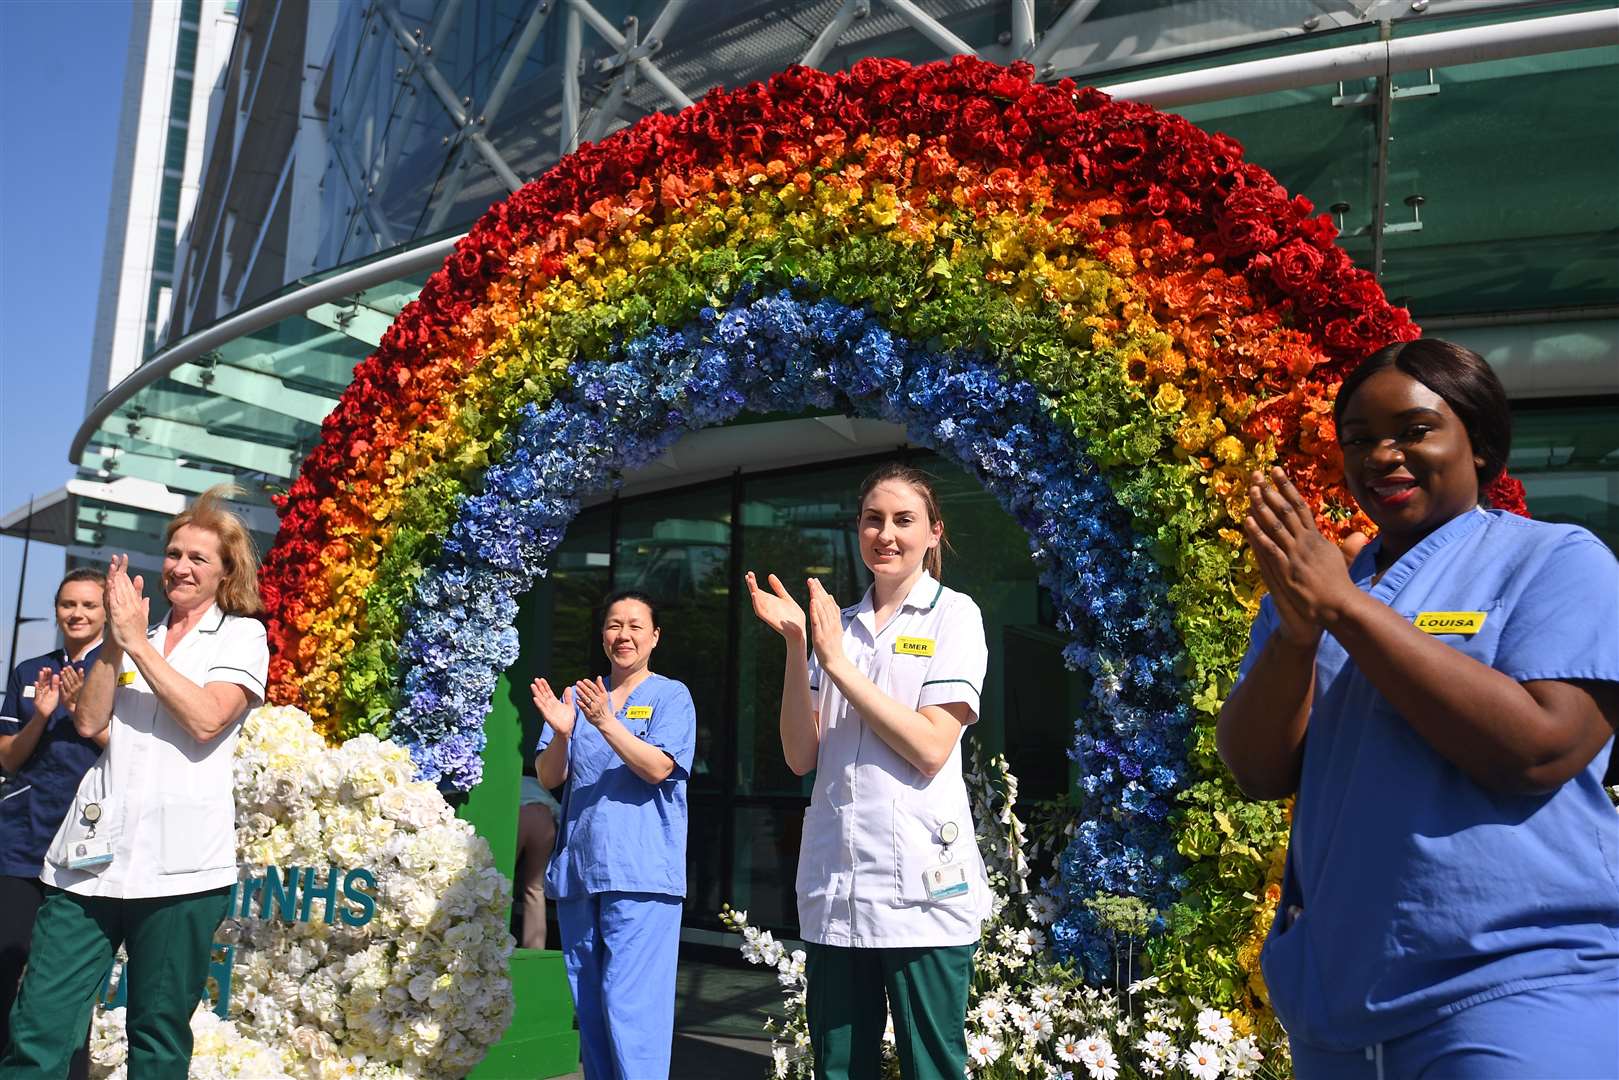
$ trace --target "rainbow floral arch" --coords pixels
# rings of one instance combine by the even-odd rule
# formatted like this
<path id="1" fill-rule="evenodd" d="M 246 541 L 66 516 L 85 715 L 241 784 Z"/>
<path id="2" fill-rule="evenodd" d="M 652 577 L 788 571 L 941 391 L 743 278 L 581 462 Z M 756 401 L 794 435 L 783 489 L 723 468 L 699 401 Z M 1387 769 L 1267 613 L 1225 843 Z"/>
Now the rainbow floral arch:
<path id="1" fill-rule="evenodd" d="M 540 574 L 584 499 L 692 431 L 743 413 L 830 407 L 893 420 L 976 475 L 1024 526 L 1071 643 L 1065 658 L 1092 677 L 1093 699 L 1077 723 L 1081 826 L 1062 862 L 1057 947 L 1096 973 L 1111 969 L 1105 932 L 1085 900 L 1137 896 L 1158 912 L 1155 969 L 1189 992 L 1231 1009 L 1264 1007 L 1255 959 L 1287 822 L 1280 805 L 1244 802 L 1213 752 L 1213 718 L 1236 673 L 1259 583 L 1238 531 L 1250 469 L 1283 464 L 1334 534 L 1367 527 L 1342 488 L 1330 404 L 1346 368 L 1376 347 L 1417 336 L 1417 328 L 1335 244 L 1336 229 L 1219 134 L 1071 83 L 1034 84 L 1031 67 L 959 59 L 922 66 L 871 58 L 838 75 L 800 68 L 638 123 L 578 152 L 488 211 L 363 363 L 282 505 L 282 527 L 263 574 L 272 645 L 272 700 L 305 708 L 331 739 L 387 733 L 409 745 L 421 776 L 464 791 L 480 779 L 481 725 L 499 674 L 516 658 L 516 602 Z M 1521 506 L 1521 488 L 1506 480 L 1492 493 L 1497 505 Z"/>

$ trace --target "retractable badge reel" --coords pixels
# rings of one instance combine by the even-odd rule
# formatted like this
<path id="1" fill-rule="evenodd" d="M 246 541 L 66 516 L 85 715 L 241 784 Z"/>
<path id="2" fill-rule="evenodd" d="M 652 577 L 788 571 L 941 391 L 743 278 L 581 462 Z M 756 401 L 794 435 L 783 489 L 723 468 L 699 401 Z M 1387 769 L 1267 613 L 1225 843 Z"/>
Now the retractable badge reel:
<path id="1" fill-rule="evenodd" d="M 965 865 L 955 862 L 952 845 L 959 838 L 960 830 L 956 822 L 945 822 L 938 830 L 938 840 L 942 847 L 939 864 L 923 871 L 925 891 L 930 900 L 941 900 L 968 893 L 970 887 Z"/>
<path id="2" fill-rule="evenodd" d="M 81 811 L 81 818 L 88 826 L 85 835 L 72 843 L 67 868 L 77 870 L 93 869 L 111 863 L 113 856 L 110 842 L 96 835 L 97 824 L 102 819 L 102 809 L 98 803 L 93 802 L 85 805 Z"/>

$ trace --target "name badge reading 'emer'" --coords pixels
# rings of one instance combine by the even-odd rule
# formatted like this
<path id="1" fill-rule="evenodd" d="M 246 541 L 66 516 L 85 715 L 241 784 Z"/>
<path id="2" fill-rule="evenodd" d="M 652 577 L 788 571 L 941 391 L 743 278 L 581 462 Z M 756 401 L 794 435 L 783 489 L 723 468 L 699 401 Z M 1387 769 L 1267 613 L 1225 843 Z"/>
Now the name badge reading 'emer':
<path id="1" fill-rule="evenodd" d="M 633 720 L 650 720 L 653 715 L 653 706 L 640 705 L 627 707 L 625 711 L 626 719 Z"/>
<path id="2" fill-rule="evenodd" d="M 1452 634 L 1471 635 L 1478 633 L 1485 622 L 1487 611 L 1432 611 L 1419 613 L 1412 624 L 1418 629 L 1432 635 Z"/>
<path id="3" fill-rule="evenodd" d="M 907 637 L 896 637 L 893 651 L 898 654 L 931 657 L 935 654 L 935 640 L 927 638 Z"/>

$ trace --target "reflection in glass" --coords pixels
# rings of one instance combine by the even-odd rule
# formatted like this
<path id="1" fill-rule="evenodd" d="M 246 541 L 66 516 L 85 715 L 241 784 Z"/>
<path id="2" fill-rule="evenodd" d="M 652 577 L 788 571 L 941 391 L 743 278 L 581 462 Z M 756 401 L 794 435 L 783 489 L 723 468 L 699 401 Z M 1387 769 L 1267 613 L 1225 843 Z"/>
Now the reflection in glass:
<path id="1" fill-rule="evenodd" d="M 684 682 L 693 696 L 698 728 L 691 783 L 693 791 L 718 786 L 725 753 L 726 661 L 729 633 L 730 561 L 730 497 L 728 484 L 639 500 L 623 505 L 619 513 L 613 588 L 644 591 L 658 603 L 661 637 L 652 661 L 653 670 Z"/>
<path id="2" fill-rule="evenodd" d="M 843 606 L 858 601 L 870 578 L 860 559 L 855 528 L 859 484 L 870 469 L 866 464 L 744 481 L 742 509 L 742 571 L 753 570 L 764 588 L 773 571 L 802 606 L 808 606 L 806 579 L 815 575 Z M 794 776 L 783 761 L 779 732 L 780 691 L 786 651 L 781 637 L 756 620 L 743 592 L 738 649 L 737 792 L 808 795 L 810 780 Z"/>

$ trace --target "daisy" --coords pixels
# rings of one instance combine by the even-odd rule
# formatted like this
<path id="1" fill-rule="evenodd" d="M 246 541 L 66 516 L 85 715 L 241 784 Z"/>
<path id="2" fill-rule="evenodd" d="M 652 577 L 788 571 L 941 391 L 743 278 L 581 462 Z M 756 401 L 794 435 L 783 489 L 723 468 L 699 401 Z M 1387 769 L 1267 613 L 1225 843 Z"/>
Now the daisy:
<path id="1" fill-rule="evenodd" d="M 1081 1060 L 1088 1065 L 1099 1056 L 1104 1054 L 1110 1058 L 1112 1057 L 1112 1048 L 1109 1042 L 1099 1035 L 1091 1035 L 1081 1043 Z"/>
<path id="2" fill-rule="evenodd" d="M 1225 1048 L 1225 1065 L 1233 1077 L 1246 1077 L 1256 1074 L 1258 1066 L 1264 1059 L 1255 1044 L 1255 1040 L 1251 1035 L 1237 1040 Z"/>
<path id="3" fill-rule="evenodd" d="M 1085 1063 L 1090 1077 L 1094 1080 L 1117 1080 L 1119 1063 L 1109 1048 L 1105 1053 L 1098 1053 L 1090 1060 Z"/>
<path id="4" fill-rule="evenodd" d="M 1205 1042 L 1195 1042 L 1183 1053 L 1182 1062 L 1187 1071 L 1197 1080 L 1217 1080 L 1222 1071 L 1222 1058 L 1218 1048 Z"/>
<path id="5" fill-rule="evenodd" d="M 981 999 L 975 1011 L 977 1017 L 984 1026 L 992 1030 L 998 1030 L 1006 1020 L 1006 1008 L 1004 1002 L 996 996 L 991 996 Z"/>
<path id="6" fill-rule="evenodd" d="M 1052 984 L 1043 984 L 1034 988 L 1031 994 L 1031 999 L 1036 1006 L 1044 1010 L 1049 1011 L 1061 1005 L 1063 997 L 1060 990 Z"/>
<path id="7" fill-rule="evenodd" d="M 967 1056 L 969 1064 L 974 1068 L 981 1068 L 993 1063 L 999 1058 L 1002 1052 L 1002 1046 L 992 1035 L 986 1034 L 970 1034 L 967 1041 Z"/>
<path id="8" fill-rule="evenodd" d="M 1036 895 L 1030 902 L 1028 906 L 1029 914 L 1034 920 L 1042 925 L 1049 925 L 1055 921 L 1060 911 L 1057 901 L 1048 895 Z"/>
<path id="9" fill-rule="evenodd" d="M 1037 1043 L 1043 1043 L 1049 1040 L 1054 1033 L 1053 1023 L 1048 1015 L 1043 1012 L 1036 1012 L 1030 1018 L 1029 1022 L 1024 1028 L 1025 1034 Z"/>
<path id="10" fill-rule="evenodd" d="M 1162 1060 L 1173 1053 L 1173 1046 L 1171 1037 L 1164 1031 L 1153 1029 L 1147 1031 L 1145 1035 L 1137 1044 L 1138 1048 L 1155 1060 Z"/>
<path id="11" fill-rule="evenodd" d="M 1015 1001 L 1007 1005 L 1006 1010 L 1007 1019 L 1014 1025 L 1021 1029 L 1025 1029 L 1032 1014 L 1031 1010 L 1021 1003 Z"/>
<path id="12" fill-rule="evenodd" d="M 1084 1047 L 1080 1040 L 1072 1036 L 1066 1036 L 1058 1040 L 1055 1050 L 1057 1057 L 1064 1062 L 1073 1063 L 1078 1063 L 1082 1061 Z"/>
<path id="13" fill-rule="evenodd" d="M 1233 1027 L 1230 1020 L 1216 1009 L 1203 1009 L 1196 1018 L 1196 1035 L 1216 1045 L 1222 1046 L 1229 1042 L 1233 1035 Z"/>

